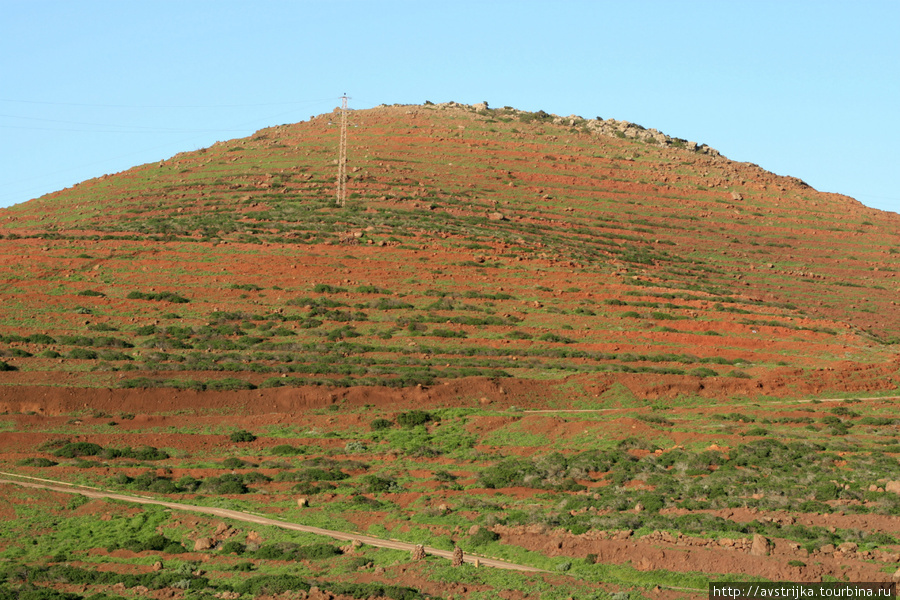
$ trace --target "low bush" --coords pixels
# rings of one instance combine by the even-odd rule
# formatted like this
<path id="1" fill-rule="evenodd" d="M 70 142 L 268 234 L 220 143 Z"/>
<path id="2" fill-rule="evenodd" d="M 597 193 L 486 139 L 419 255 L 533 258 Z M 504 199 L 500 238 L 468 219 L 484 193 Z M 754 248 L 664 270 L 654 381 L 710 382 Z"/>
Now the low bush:
<path id="1" fill-rule="evenodd" d="M 706 367 L 699 367 L 689 371 L 688 374 L 692 376 L 704 378 L 707 377 L 713 377 L 718 376 L 718 373 L 715 371 Z"/>
<path id="2" fill-rule="evenodd" d="M 246 545 L 236 541 L 230 541 L 226 542 L 218 549 L 221 554 L 231 554 L 242 555 L 246 550 Z"/>
<path id="3" fill-rule="evenodd" d="M 23 459 L 17 462 L 18 466 L 39 467 L 43 468 L 46 467 L 51 467 L 59 464 L 47 458 L 41 457 L 28 457 L 30 458 Z"/>
<path id="4" fill-rule="evenodd" d="M 469 539 L 470 544 L 474 546 L 482 546 L 500 539 L 500 535 L 484 527 L 479 527 L 475 534 L 472 535 Z"/>
<path id="5" fill-rule="evenodd" d="M 240 390 L 251 390 L 257 387 L 249 382 L 235 378 L 224 378 L 222 379 L 210 380 L 205 383 L 205 389 L 217 391 Z"/>
<path id="6" fill-rule="evenodd" d="M 437 420 L 434 415 L 426 411 L 418 410 L 413 410 L 411 411 L 402 413 L 397 416 L 397 423 L 406 428 L 411 428 L 416 426 L 425 424 L 432 421 Z"/>
<path id="7" fill-rule="evenodd" d="M 172 292 L 144 293 L 136 291 L 132 291 L 125 297 L 128 299 L 135 299 L 159 301 L 164 301 L 172 303 L 188 303 L 190 300 Z"/>
<path id="8" fill-rule="evenodd" d="M 217 495 L 234 495 L 243 494 L 249 492 L 249 488 L 245 484 L 243 475 L 233 474 L 224 474 L 218 477 L 212 477 L 205 479 L 198 489 L 199 492 Z"/>
<path id="9" fill-rule="evenodd" d="M 103 450 L 102 446 L 94 443 L 84 442 L 71 442 L 60 448 L 54 452 L 55 456 L 67 458 L 73 458 L 83 456 L 94 456 L 100 454 Z"/>
<path id="10" fill-rule="evenodd" d="M 229 435 L 229 439 L 233 442 L 237 443 L 254 442 L 257 438 L 254 434 L 248 431 L 244 430 L 238 430 L 233 432 Z"/>
<path id="11" fill-rule="evenodd" d="M 99 453 L 102 458 L 107 459 L 124 458 L 142 461 L 156 461 L 168 459 L 169 457 L 168 453 L 151 446 L 143 446 L 136 448 L 127 447 L 121 448 L 105 448 Z"/>
<path id="12" fill-rule="evenodd" d="M 285 444 L 275 446 L 271 450 L 271 454 L 279 456 L 295 456 L 304 454 L 306 451 L 306 447 L 296 447 Z"/>

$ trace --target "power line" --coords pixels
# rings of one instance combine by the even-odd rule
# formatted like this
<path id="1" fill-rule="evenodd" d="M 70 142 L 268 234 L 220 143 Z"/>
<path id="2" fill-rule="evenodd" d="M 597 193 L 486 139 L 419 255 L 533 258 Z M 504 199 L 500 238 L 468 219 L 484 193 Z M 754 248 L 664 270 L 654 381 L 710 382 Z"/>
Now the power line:
<path id="1" fill-rule="evenodd" d="M 60 106 L 68 106 L 98 108 L 118 108 L 141 109 L 177 109 L 181 108 L 200 109 L 223 108 L 258 107 L 271 106 L 303 105 L 312 104 L 333 100 L 333 97 L 313 100 L 282 102 L 238 104 L 189 105 L 150 105 L 128 104 L 102 104 L 44 101 L 9 99 L 4 99 L 0 98 L 0 102 L 41 105 Z"/>

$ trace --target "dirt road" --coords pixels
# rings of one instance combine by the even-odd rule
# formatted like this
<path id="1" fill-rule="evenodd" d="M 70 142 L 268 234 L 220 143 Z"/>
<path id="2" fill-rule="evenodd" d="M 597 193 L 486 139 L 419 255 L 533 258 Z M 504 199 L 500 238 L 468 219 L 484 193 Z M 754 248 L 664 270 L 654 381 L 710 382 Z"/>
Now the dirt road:
<path id="1" fill-rule="evenodd" d="M 343 541 L 357 541 L 375 547 L 412 551 L 416 545 L 394 540 L 386 540 L 365 535 L 355 534 L 296 524 L 234 510 L 185 504 L 144 497 L 108 492 L 89 487 L 1 472 L 0 476 L 12 476 L 20 479 L 0 478 L 0 482 L 33 488 L 45 489 L 65 493 L 75 493 L 91 498 L 119 500 L 132 503 L 158 505 L 177 510 L 206 514 L 246 522 L 272 526 L 320 535 Z M 488 567 L 526 572 L 548 572 L 529 566 L 516 564 L 494 559 L 464 555 L 465 562 Z M 424 551 L 428 554 L 452 560 L 452 552 L 426 546 Z"/>

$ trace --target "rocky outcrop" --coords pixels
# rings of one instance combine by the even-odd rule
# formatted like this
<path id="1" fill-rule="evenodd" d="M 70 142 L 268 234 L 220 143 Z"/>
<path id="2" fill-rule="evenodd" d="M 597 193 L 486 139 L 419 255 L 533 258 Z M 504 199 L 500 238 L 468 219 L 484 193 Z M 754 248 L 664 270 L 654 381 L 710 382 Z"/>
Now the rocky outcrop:
<path id="1" fill-rule="evenodd" d="M 638 140 L 652 145 L 684 148 L 690 151 L 713 156 L 720 156 L 719 151 L 706 145 L 695 142 L 669 136 L 653 128 L 649 129 L 635 123 L 613 119 L 588 119 L 575 115 L 564 117 L 540 111 L 536 113 L 505 107 L 501 109 L 494 109 L 494 112 L 518 117 L 523 120 L 537 120 L 565 126 L 585 128 L 592 133 L 601 135 Z M 459 109 L 477 112 L 483 114 L 491 112 L 486 102 L 473 105 L 462 104 L 455 102 L 427 105 L 440 110 Z"/>

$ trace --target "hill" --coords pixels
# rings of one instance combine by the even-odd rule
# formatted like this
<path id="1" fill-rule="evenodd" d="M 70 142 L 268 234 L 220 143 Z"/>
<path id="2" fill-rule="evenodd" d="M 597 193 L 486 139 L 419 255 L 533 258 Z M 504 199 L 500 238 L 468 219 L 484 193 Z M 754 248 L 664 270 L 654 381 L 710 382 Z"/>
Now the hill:
<path id="1" fill-rule="evenodd" d="M 351 201 L 341 210 L 333 201 L 338 119 L 323 115 L 90 181 L 0 212 L 0 269 L 5 306 L 3 361 L 19 370 L 3 377 L 9 382 L 38 385 L 51 379 L 76 386 L 165 385 L 196 387 L 262 387 L 314 383 L 406 385 L 474 375 L 539 379 L 588 375 L 603 389 L 621 373 L 643 373 L 643 394 L 711 388 L 776 393 L 781 384 L 813 374 L 808 389 L 857 389 L 847 380 L 866 379 L 865 389 L 890 376 L 874 365 L 892 364 L 900 317 L 894 308 L 898 216 L 866 208 L 850 198 L 816 192 L 797 179 L 773 175 L 754 165 L 730 161 L 708 148 L 628 123 L 451 104 L 384 107 L 352 113 L 349 153 Z M 853 372 L 833 379 L 819 370 Z"/>
<path id="2" fill-rule="evenodd" d="M 896 418 L 898 217 L 744 163 L 732 162 L 709 147 L 624 122 L 429 102 L 423 106 L 384 106 L 350 114 L 348 203 L 334 201 L 340 114 L 323 115 L 99 178 L 0 212 L 0 491 L 0 595 L 40 597 L 367 598 L 647 599 L 706 598 L 710 581 L 887 581 L 900 578 L 900 419 Z M 458 567 L 444 559 L 461 548 L 470 562 Z"/>

